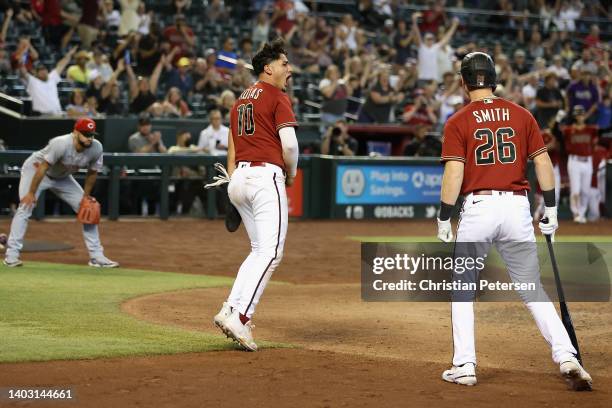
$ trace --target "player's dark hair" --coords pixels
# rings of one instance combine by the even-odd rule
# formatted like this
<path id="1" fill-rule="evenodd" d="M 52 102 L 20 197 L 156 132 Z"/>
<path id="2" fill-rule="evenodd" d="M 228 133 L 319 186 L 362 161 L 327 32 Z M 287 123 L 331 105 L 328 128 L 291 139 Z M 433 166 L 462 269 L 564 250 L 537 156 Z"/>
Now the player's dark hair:
<path id="1" fill-rule="evenodd" d="M 269 64 L 274 61 L 279 59 L 282 53 L 286 55 L 286 51 L 284 49 L 284 43 L 282 39 L 278 38 L 270 43 L 265 43 L 263 47 L 253 58 L 252 62 L 254 74 L 258 77 L 264 70 L 264 66 Z"/>

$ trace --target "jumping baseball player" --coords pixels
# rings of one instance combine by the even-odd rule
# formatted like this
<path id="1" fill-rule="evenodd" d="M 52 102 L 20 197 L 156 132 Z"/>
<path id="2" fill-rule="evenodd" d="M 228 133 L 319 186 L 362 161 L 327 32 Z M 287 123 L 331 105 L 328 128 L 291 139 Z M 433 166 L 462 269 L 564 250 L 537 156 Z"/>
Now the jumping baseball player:
<path id="1" fill-rule="evenodd" d="M 526 276 L 538 284 L 537 302 L 528 301 L 521 295 L 542 334 L 552 349 L 552 359 L 560 365 L 561 374 L 573 383 L 575 389 L 590 389 L 592 379 L 575 357 L 576 351 L 555 309 L 540 284 L 538 260 L 535 246 L 529 260 L 519 259 L 505 249 L 507 243 L 529 243 L 535 241 L 527 193 L 529 186 L 525 176 L 528 159 L 533 159 L 538 180 L 544 196 L 546 221 L 539 224 L 542 233 L 552 235 L 558 227 L 553 167 L 536 121 L 526 109 L 493 95 L 496 84 L 495 66 L 490 56 L 480 52 L 474 52 L 465 56 L 461 64 L 462 87 L 472 101 L 449 119 L 445 126 L 441 160 L 445 163 L 441 192 L 441 207 L 438 222 L 438 238 L 445 242 L 452 242 L 451 213 L 459 194 L 465 196 L 454 249 L 474 242 L 488 251 L 491 245 L 495 245 L 506 264 L 513 282 L 524 281 Z M 477 363 L 474 338 L 474 313 L 472 301 L 452 301 L 452 323 L 454 350 L 452 367 L 441 375 L 444 381 L 473 386 L 477 382 L 475 369 Z"/>
<path id="2" fill-rule="evenodd" d="M 97 174 L 102 168 L 102 158 L 103 148 L 101 143 L 93 138 L 96 136 L 96 123 L 90 118 L 82 118 L 77 120 L 71 133 L 53 138 L 44 149 L 33 153 L 23 164 L 19 186 L 20 204 L 13 218 L 4 261 L 4 265 L 11 267 L 21 266 L 20 254 L 29 219 L 40 193 L 45 190 L 50 190 L 72 207 L 78 213 L 83 201 L 95 201 L 89 197 L 96 181 Z M 89 266 L 95 267 L 116 268 L 119 264 L 105 257 L 99 236 L 97 224 L 83 224 L 83 233 L 86 246 L 89 252 Z M 82 189 L 72 175 L 81 168 L 89 169 Z"/>
<path id="3" fill-rule="evenodd" d="M 274 270 L 281 261 L 288 223 L 288 207 L 285 185 L 291 185 L 297 172 L 298 146 L 295 130 L 297 124 L 289 97 L 284 93 L 292 71 L 281 42 L 276 41 L 264 46 L 253 58 L 252 65 L 258 81 L 242 93 L 235 103 L 231 111 L 227 167 L 231 180 L 228 187 L 228 192 L 231 202 L 237 209 L 243 221 L 251 243 L 251 252 L 240 267 L 230 294 L 220 311 L 214 318 L 214 324 L 248 351 L 257 351 L 257 346 L 252 337 L 251 319 L 261 296 Z"/>
<path id="4" fill-rule="evenodd" d="M 590 193 L 591 179 L 593 172 L 593 165 L 592 161 L 593 149 L 597 139 L 598 135 L 597 127 L 586 124 L 585 108 L 580 105 L 575 105 L 573 112 L 575 123 L 562 129 L 565 143 L 566 150 L 568 155 L 567 168 L 570 185 L 570 207 L 574 217 L 574 221 L 578 223 L 586 223 L 586 212 Z"/>

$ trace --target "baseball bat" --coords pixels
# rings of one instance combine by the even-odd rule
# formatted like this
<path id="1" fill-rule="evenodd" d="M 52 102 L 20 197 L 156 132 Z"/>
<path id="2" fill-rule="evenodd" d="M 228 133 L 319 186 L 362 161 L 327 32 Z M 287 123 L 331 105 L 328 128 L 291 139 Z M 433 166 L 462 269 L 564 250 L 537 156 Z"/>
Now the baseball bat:
<path id="1" fill-rule="evenodd" d="M 558 268 L 553 248 L 551 235 L 545 234 L 546 239 L 555 279 L 561 314 L 562 322 L 568 333 L 572 344 L 577 352 L 576 357 L 582 366 L 582 361 L 577 338 L 569 310 L 566 303 L 563 290 Z"/>

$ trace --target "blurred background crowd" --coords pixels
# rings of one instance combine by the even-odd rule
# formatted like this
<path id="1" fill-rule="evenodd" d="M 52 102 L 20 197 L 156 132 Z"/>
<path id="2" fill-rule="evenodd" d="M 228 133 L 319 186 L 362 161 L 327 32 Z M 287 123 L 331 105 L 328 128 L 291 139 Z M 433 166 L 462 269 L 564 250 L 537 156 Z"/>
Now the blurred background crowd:
<path id="1" fill-rule="evenodd" d="M 134 115 L 140 123 L 127 144 L 131 152 L 199 152 L 223 155 L 227 145 L 228 113 L 238 95 L 255 80 L 245 65 L 264 42 L 282 36 L 294 71 L 289 91 L 300 124 L 313 124 L 321 136 L 313 143 L 301 143 L 302 152 L 347 155 L 373 153 L 352 137 L 350 127 L 384 124 L 410 128 L 411 140 L 403 145 L 400 153 L 409 156 L 439 156 L 441 131 L 447 118 L 467 102 L 457 74 L 462 56 L 472 51 L 487 51 L 495 61 L 499 84 L 495 93 L 530 109 L 543 129 L 551 127 L 552 120 L 570 124 L 576 105 L 584 110 L 586 124 L 598 127 L 601 136 L 609 136 L 612 117 L 610 105 L 612 82 L 610 59 L 612 32 L 612 3 L 598 0 L 317 0 L 0 0 L 0 92 L 25 101 L 25 114 L 32 116 L 102 117 Z M 178 131 L 175 146 L 166 147 L 150 121 L 156 118 L 193 118 L 202 120 L 201 134 Z"/>
<path id="2" fill-rule="evenodd" d="M 339 133 L 330 127 L 340 120 L 361 123 L 401 123 L 415 126 L 417 138 L 440 130 L 448 117 L 466 102 L 456 74 L 462 56 L 477 49 L 493 55 L 500 84 L 495 92 L 532 110 L 543 128 L 560 108 L 571 117 L 573 105 L 582 105 L 587 111 L 587 123 L 610 129 L 610 42 L 612 31 L 610 3 L 593 0 L 448 0 L 407 1 L 403 0 L 319 1 L 295 0 L 117 0 L 0 0 L 2 23 L 0 39 L 0 91 L 27 101 L 27 115 L 103 116 L 148 114 L 152 117 L 194 117 L 209 121 L 210 111 L 220 110 L 224 125 L 237 94 L 255 80 L 245 66 L 264 41 L 283 36 L 295 72 L 291 92 L 300 121 L 320 123 L 322 141 Z M 343 146 L 322 142 L 320 150 L 351 152 L 349 137 Z"/>

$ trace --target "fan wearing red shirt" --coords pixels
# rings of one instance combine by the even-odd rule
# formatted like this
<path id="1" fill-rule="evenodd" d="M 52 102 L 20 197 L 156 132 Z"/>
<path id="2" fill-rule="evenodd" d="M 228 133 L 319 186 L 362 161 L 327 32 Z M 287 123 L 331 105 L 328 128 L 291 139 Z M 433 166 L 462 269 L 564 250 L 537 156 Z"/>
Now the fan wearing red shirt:
<path id="1" fill-rule="evenodd" d="M 527 160 L 532 159 L 545 202 L 544 219 L 538 224 L 543 234 L 552 236 L 558 227 L 553 167 L 536 121 L 529 111 L 509 101 L 494 96 L 493 91 L 496 87 L 495 66 L 490 56 L 481 52 L 473 52 L 464 57 L 461 64 L 462 87 L 472 101 L 450 117 L 445 126 L 441 159 L 445 164 L 441 190 L 441 206 L 438 221 L 438 239 L 450 243 L 453 239 L 450 216 L 460 193 L 465 197 L 453 252 L 455 259 L 460 260 L 486 258 L 491 246 L 495 246 L 505 263 L 512 282 L 535 282 L 535 290 L 517 292 L 531 313 L 542 335 L 551 347 L 553 360 L 559 365 L 561 374 L 578 390 L 590 389 L 592 380 L 576 357 L 577 352 L 553 305 L 541 285 L 538 256 L 527 191 L 529 187 L 526 176 Z M 474 334 L 474 311 L 473 302 L 476 291 L 466 290 L 453 290 L 451 306 L 452 334 L 454 349 L 452 367 L 442 373 L 442 380 L 463 385 L 476 385 L 476 356 Z M 453 284 L 479 284 L 478 268 L 468 267 L 453 273 Z"/>
<path id="2" fill-rule="evenodd" d="M 170 44 L 172 48 L 178 47 L 180 51 L 175 54 L 173 62 L 174 63 L 194 48 L 196 39 L 192 29 L 188 26 L 184 15 L 175 15 L 175 24 L 165 28 L 163 32 L 163 36 Z"/>
<path id="3" fill-rule="evenodd" d="M 287 34 L 293 27 L 296 23 L 296 15 L 295 6 L 292 1 L 282 0 L 276 0 L 274 7 L 274 11 L 271 20 L 275 28 L 280 31 L 283 35 Z"/>
<path id="4" fill-rule="evenodd" d="M 259 78 L 256 83 L 242 92 L 230 111 L 230 134 L 228 140 L 227 169 L 231 177 L 228 188 L 229 198 L 238 211 L 246 228 L 251 244 L 251 252 L 241 265 L 229 296 L 219 312 L 214 318 L 214 324 L 248 351 L 257 351 L 257 346 L 252 337 L 251 319 L 261 296 L 272 274 L 282 258 L 288 223 L 288 205 L 285 186 L 292 184 L 297 171 L 298 145 L 294 127 L 298 126 L 289 97 L 285 92 L 292 70 L 280 40 L 266 45 L 254 56 L 252 63 L 254 72 Z"/>
<path id="5" fill-rule="evenodd" d="M 574 217 L 574 221 L 580 223 L 586 223 L 586 214 L 593 170 L 592 154 L 598 135 L 597 127 L 585 124 L 586 117 L 583 105 L 574 105 L 573 112 L 575 119 L 575 123 L 562 129 L 566 150 L 568 155 L 567 168 L 570 185 L 570 207 Z"/>

